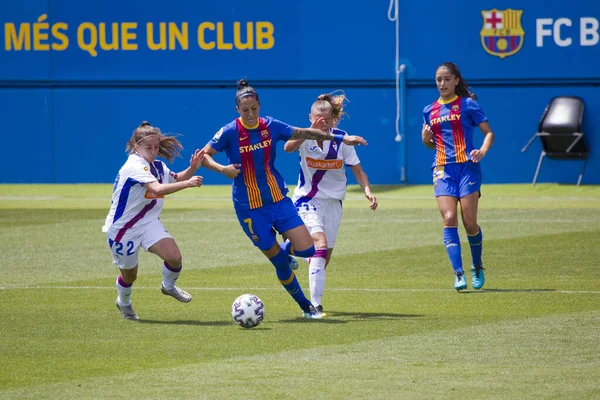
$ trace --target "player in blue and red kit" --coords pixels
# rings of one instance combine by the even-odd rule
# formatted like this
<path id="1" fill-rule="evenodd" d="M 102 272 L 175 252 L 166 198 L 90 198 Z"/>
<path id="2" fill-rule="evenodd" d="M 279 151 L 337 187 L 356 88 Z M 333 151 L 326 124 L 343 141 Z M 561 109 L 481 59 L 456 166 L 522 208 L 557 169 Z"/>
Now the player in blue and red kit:
<path id="1" fill-rule="evenodd" d="M 288 190 L 283 179 L 274 166 L 277 142 L 300 138 L 322 140 L 332 140 L 350 145 L 367 144 L 361 136 L 337 135 L 312 128 L 296 128 L 270 117 L 259 118 L 260 103 L 258 93 L 243 79 L 238 82 L 238 89 L 236 95 L 236 107 L 240 117 L 221 128 L 204 148 L 204 166 L 209 169 L 220 172 L 233 180 L 232 197 L 235 211 L 241 226 L 254 245 L 260 249 L 275 267 L 279 281 L 299 305 L 303 311 L 305 319 L 322 319 L 327 315 L 318 311 L 305 296 L 290 265 L 289 254 L 301 257 L 311 257 L 315 252 L 312 239 L 290 198 L 286 196 Z M 212 155 L 223 151 L 227 154 L 229 165 L 222 165 L 214 161 Z M 284 235 L 290 240 L 280 246 L 277 241 L 275 230 Z"/>
<path id="2" fill-rule="evenodd" d="M 475 100 L 476 96 L 468 87 L 458 67 L 453 63 L 447 62 L 440 65 L 436 72 L 436 83 L 441 98 L 424 108 L 424 122 L 422 132 L 422 140 L 426 146 L 435 150 L 435 159 L 432 167 L 433 173 L 434 191 L 444 224 L 443 240 L 455 274 L 454 288 L 459 291 L 468 288 L 463 270 L 458 225 L 457 209 L 460 202 L 462 220 L 467 234 L 472 256 L 472 285 L 474 289 L 481 289 L 485 281 L 482 259 L 482 232 L 477 222 L 478 201 L 480 196 L 481 178 L 480 160 L 487 154 L 494 140 L 494 135 L 489 125 L 487 118 Z M 483 143 L 480 148 L 475 148 L 473 141 L 473 131 L 477 126 L 484 134 Z"/>

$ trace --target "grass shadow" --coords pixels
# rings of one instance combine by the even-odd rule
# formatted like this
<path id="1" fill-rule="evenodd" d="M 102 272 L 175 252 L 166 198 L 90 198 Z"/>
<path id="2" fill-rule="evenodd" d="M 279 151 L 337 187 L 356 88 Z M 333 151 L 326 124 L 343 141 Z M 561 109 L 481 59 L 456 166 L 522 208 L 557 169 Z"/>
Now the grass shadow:
<path id="1" fill-rule="evenodd" d="M 172 321 L 164 320 L 159 320 L 141 319 L 136 322 L 144 324 L 172 325 L 179 325 L 202 326 L 230 326 L 234 323 L 223 321 L 209 321 L 187 320 L 176 320 Z"/>
<path id="2" fill-rule="evenodd" d="M 318 320 L 312 320 L 301 318 L 299 318 L 280 320 L 280 322 L 289 323 L 296 323 L 300 322 L 313 323 L 336 324 L 343 324 L 351 322 L 362 321 L 387 320 L 423 317 L 425 315 L 413 314 L 380 313 L 356 312 L 325 311 L 329 318 Z M 344 319 L 335 319 L 338 317 L 342 318 Z"/>
<path id="3" fill-rule="evenodd" d="M 348 321 L 329 319 L 331 318 L 321 319 L 308 319 L 301 317 L 296 317 L 298 318 L 288 319 L 283 319 L 278 321 L 278 322 L 285 323 L 309 323 L 330 324 L 340 324 L 347 323 Z"/>
<path id="4" fill-rule="evenodd" d="M 422 317 L 425 315 L 415 314 L 408 314 L 386 313 L 379 313 L 357 312 L 347 312 L 329 311 L 325 311 L 329 316 L 340 317 L 349 317 L 354 319 L 363 320 L 374 320 L 379 319 L 386 320 L 395 319 L 418 318 Z"/>

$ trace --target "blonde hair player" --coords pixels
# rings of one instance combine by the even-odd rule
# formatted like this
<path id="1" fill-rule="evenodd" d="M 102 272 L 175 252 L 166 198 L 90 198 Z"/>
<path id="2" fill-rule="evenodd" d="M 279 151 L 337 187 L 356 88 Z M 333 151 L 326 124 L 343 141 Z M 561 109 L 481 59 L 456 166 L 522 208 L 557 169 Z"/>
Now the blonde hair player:
<path id="1" fill-rule="evenodd" d="M 182 258 L 179 248 L 173 238 L 164 227 L 159 218 L 164 202 L 164 196 L 188 188 L 201 186 L 203 181 L 202 176 L 193 176 L 202 163 L 205 155 L 198 149 L 192 154 L 189 168 L 179 173 L 172 173 L 165 163 L 156 159 L 158 155 L 171 162 L 183 147 L 176 138 L 163 135 L 160 129 L 144 121 L 134 131 L 126 146 L 129 156 L 117 175 L 114 185 L 111 206 L 102 229 L 106 234 L 113 261 L 121 270 L 116 282 L 117 293 L 116 306 L 126 320 L 139 320 L 131 304 L 132 286 L 137 277 L 138 267 L 138 256 L 140 247 L 158 256 L 164 261 L 162 270 L 163 274 L 161 292 L 182 302 L 189 302 L 192 298 L 190 294 L 174 285 L 182 268 Z"/>
<path id="2" fill-rule="evenodd" d="M 309 259 L 309 282 L 311 302 L 319 312 L 323 312 L 322 300 L 326 278 L 326 270 L 332 255 L 340 225 L 342 213 L 342 202 L 345 198 L 347 182 L 345 166 L 349 167 L 363 191 L 371 209 L 376 210 L 378 206 L 377 198 L 372 194 L 368 178 L 362 167 L 354 147 L 348 146 L 341 141 L 295 139 L 285 143 L 284 148 L 286 152 L 298 151 L 300 156 L 300 174 L 292 199 L 300 216 L 309 230 L 316 250 L 314 255 Z M 321 94 L 312 105 L 309 117 L 312 127 L 343 138 L 348 133 L 336 128 L 344 113 L 345 95 Z"/>
<path id="3" fill-rule="evenodd" d="M 269 260 L 274 267 L 278 280 L 302 310 L 305 319 L 321 319 L 327 317 L 325 313 L 318 312 L 305 295 L 290 265 L 290 254 L 302 257 L 311 257 L 315 251 L 313 242 L 303 222 L 298 215 L 291 200 L 287 195 L 288 188 L 275 166 L 277 142 L 303 138 L 325 139 L 342 141 L 349 145 L 368 144 L 361 136 L 336 136 L 318 129 L 294 127 L 269 116 L 260 117 L 261 106 L 258 93 L 245 79 L 240 79 L 235 97 L 236 107 L 240 117 L 221 128 L 204 148 L 205 153 L 204 167 L 221 173 L 233 180 L 232 197 L 235 212 L 241 227 L 252 242 Z M 218 152 L 226 152 L 229 165 L 223 165 L 213 160 L 212 156 Z M 291 239 L 283 248 L 277 241 L 276 231 Z"/>

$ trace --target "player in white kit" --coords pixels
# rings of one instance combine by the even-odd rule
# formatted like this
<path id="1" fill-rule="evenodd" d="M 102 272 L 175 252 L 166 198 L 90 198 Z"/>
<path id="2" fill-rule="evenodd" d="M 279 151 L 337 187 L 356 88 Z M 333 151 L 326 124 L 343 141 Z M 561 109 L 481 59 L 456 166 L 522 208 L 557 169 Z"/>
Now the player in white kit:
<path id="1" fill-rule="evenodd" d="M 298 183 L 294 191 L 292 199 L 300 215 L 312 236 L 316 252 L 309 260 L 309 281 L 311 301 L 317 310 L 323 313 L 322 300 L 326 277 L 326 267 L 329 263 L 335 244 L 340 225 L 342 213 L 342 202 L 345 198 L 347 182 L 345 166 L 349 167 L 370 203 L 370 209 L 375 210 L 378 205 L 377 199 L 371 192 L 368 177 L 362 168 L 354 147 L 348 146 L 338 140 L 324 141 L 298 139 L 286 141 L 284 148 L 286 152 L 299 151 L 301 168 Z M 332 132 L 338 138 L 348 134 L 336 127 L 344 113 L 345 96 L 324 94 L 319 96 L 312 106 L 309 118 L 313 128 Z"/>
<path id="2" fill-rule="evenodd" d="M 190 160 L 190 166 L 182 172 L 173 173 L 164 162 L 155 159 L 158 155 L 171 162 L 183 147 L 175 137 L 166 136 L 157 128 L 144 121 L 133 133 L 126 146 L 129 156 L 117 175 L 114 185 L 111 206 L 102 229 L 106 234 L 113 261 L 121 270 L 116 282 L 118 294 L 116 305 L 124 318 L 130 320 L 139 319 L 131 304 L 132 286 L 137 277 L 138 265 L 138 256 L 140 248 L 155 254 L 164 260 L 161 292 L 183 302 L 191 302 L 191 295 L 174 285 L 182 268 L 182 257 L 179 249 L 173 238 L 164 227 L 159 218 L 164 202 L 164 196 L 191 187 L 198 187 L 202 185 L 203 177 L 193 175 L 202 164 L 205 155 L 200 150 L 196 150 Z"/>

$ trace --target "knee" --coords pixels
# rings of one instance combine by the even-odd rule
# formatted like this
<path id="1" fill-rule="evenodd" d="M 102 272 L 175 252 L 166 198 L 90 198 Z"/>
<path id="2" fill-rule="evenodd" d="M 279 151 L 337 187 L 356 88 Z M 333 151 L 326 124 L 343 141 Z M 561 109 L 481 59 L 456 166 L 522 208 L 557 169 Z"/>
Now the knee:
<path id="1" fill-rule="evenodd" d="M 458 225 L 457 216 L 456 212 L 450 211 L 443 211 L 442 214 L 444 225 L 444 226 L 453 227 Z"/>
<path id="2" fill-rule="evenodd" d="M 327 249 L 327 242 L 325 237 L 324 237 L 314 240 L 314 247 L 317 249 Z"/>
<path id="3" fill-rule="evenodd" d="M 468 235 L 476 235 L 479 231 L 479 227 L 476 220 L 474 219 L 472 220 L 464 220 L 463 223 L 465 229 Z"/>
<path id="4" fill-rule="evenodd" d="M 181 253 L 177 252 L 177 253 L 171 255 L 165 259 L 165 262 L 173 269 L 177 270 L 182 268 L 182 257 Z"/>

